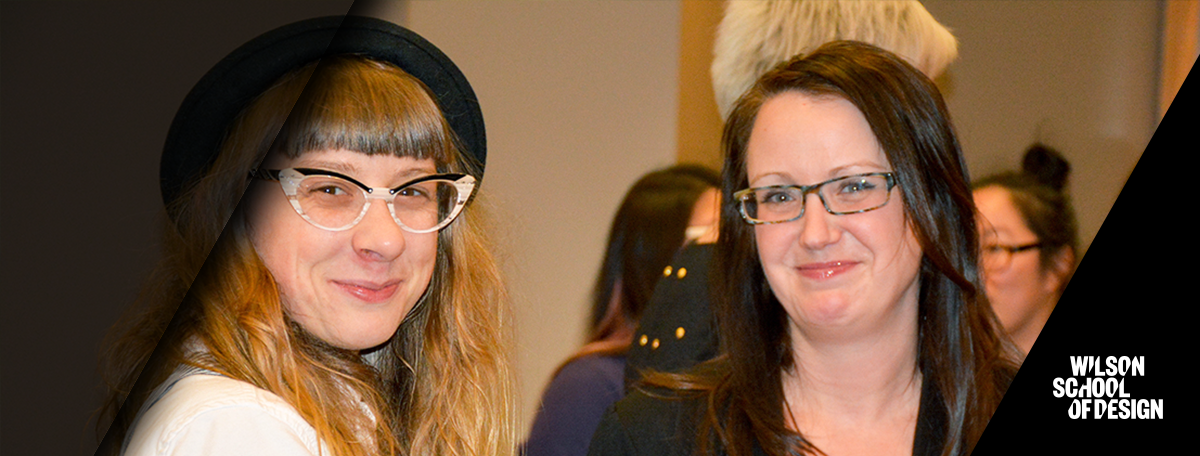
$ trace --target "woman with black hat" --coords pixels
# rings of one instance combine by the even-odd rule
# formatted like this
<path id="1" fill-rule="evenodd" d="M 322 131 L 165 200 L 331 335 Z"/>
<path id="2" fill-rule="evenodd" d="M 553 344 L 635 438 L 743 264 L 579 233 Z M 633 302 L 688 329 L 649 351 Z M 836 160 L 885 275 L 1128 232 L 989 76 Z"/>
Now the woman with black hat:
<path id="1" fill-rule="evenodd" d="M 100 451 L 130 454 L 510 454 L 513 446 L 512 385 L 506 350 L 507 300 L 474 203 L 485 157 L 482 117 L 473 93 L 458 69 L 438 49 L 411 32 L 378 19 L 331 17 L 291 24 L 254 39 L 214 67 L 187 97 L 171 129 L 163 159 L 163 190 L 171 221 L 166 237 L 169 255 L 141 299 L 145 306 L 110 347 L 110 368 L 114 374 L 108 406 L 114 411 L 125 401 Z"/>

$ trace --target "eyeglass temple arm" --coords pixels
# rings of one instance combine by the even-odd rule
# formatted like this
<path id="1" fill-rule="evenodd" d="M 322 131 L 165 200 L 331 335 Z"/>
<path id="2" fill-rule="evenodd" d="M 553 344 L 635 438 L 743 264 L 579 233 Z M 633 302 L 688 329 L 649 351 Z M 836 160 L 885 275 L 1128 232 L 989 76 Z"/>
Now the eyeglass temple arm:
<path id="1" fill-rule="evenodd" d="M 257 178 L 265 180 L 274 181 L 280 180 L 280 176 L 281 170 L 261 169 L 251 169 L 248 174 L 248 179 L 252 179 Z"/>

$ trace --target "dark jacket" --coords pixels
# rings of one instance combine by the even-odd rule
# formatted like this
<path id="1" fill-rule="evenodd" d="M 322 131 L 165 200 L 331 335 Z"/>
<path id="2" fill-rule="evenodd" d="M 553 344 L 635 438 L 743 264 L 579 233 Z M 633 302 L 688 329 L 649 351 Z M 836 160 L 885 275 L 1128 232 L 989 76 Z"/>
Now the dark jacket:
<path id="1" fill-rule="evenodd" d="M 654 389 L 650 393 L 642 389 L 635 389 L 610 409 L 600 424 L 589 448 L 589 456 L 691 456 L 695 446 L 698 418 L 706 402 L 702 396 L 694 398 L 681 398 L 676 394 L 666 390 Z M 924 382 L 913 448 L 913 455 L 940 455 L 942 447 L 946 423 L 945 411 L 939 406 L 940 396 L 932 386 L 932 382 Z M 753 451 L 756 456 L 766 454 L 762 449 L 756 446 Z"/>

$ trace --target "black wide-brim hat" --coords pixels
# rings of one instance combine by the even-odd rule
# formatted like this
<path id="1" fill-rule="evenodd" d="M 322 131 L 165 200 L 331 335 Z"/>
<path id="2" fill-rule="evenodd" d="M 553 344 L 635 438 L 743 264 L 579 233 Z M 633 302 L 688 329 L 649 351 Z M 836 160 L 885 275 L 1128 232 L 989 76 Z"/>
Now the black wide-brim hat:
<path id="1" fill-rule="evenodd" d="M 393 64 L 423 82 L 428 88 L 466 152 L 478 161 L 480 175 L 486 160 L 486 141 L 482 114 L 477 98 L 465 77 L 453 62 L 435 46 L 415 33 L 391 22 L 363 16 L 328 16 L 292 23 L 262 34 L 233 51 L 205 74 L 186 96 L 169 129 L 160 165 L 160 185 L 164 202 L 168 206 L 180 196 L 188 184 L 206 173 L 215 161 L 228 130 L 239 113 L 252 101 L 286 73 L 326 56 L 348 54 L 360 55 Z"/>

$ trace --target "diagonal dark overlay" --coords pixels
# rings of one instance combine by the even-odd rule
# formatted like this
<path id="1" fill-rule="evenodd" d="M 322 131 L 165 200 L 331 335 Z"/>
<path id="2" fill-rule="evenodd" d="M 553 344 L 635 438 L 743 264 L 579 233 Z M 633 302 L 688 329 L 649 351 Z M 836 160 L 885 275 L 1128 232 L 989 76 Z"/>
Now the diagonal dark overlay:
<path id="1" fill-rule="evenodd" d="M 0 74 L 0 114 L 2 118 L 0 161 L 0 243 L 3 326 L 0 335 L 3 351 L 0 454 L 92 455 L 97 447 L 96 428 L 88 421 L 100 402 L 96 359 L 103 334 L 135 296 L 158 257 L 158 228 L 165 220 L 158 186 L 159 160 L 171 119 L 190 87 L 222 56 L 261 32 L 299 19 L 348 12 L 349 0 L 252 1 L 166 2 L 136 0 L 96 2 L 0 2 Z"/>

